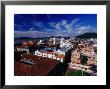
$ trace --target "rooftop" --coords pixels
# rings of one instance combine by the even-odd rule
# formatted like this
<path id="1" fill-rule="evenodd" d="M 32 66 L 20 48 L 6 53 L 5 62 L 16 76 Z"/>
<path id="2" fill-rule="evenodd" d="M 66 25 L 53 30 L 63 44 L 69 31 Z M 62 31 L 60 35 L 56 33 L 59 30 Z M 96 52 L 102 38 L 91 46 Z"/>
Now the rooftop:
<path id="1" fill-rule="evenodd" d="M 55 56 L 58 58 L 64 58 L 66 56 L 64 54 L 60 54 L 60 55 Z"/>
<path id="2" fill-rule="evenodd" d="M 20 76 L 27 76 L 25 75 L 32 76 L 44 76 L 48 75 L 48 74 L 59 62 L 59 61 L 51 59 L 41 58 L 43 57 L 38 57 L 34 55 L 28 54 L 29 55 L 25 54 L 23 55 L 22 56 L 22 60 L 24 58 L 28 60 L 29 59 L 33 61 L 34 63 L 35 64 L 31 65 L 18 61 L 16 61 L 14 62 L 15 70 L 14 68 L 15 72 L 15 75 Z"/>

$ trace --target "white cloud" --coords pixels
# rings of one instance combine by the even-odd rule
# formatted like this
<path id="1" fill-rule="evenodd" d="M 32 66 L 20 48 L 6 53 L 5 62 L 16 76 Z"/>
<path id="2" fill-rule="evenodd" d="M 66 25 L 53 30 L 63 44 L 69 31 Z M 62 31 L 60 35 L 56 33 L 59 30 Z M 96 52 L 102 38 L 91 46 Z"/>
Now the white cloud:
<path id="1" fill-rule="evenodd" d="M 33 23 L 32 21 L 33 25 L 37 26 L 42 27 L 42 23 L 33 21 Z"/>
<path id="2" fill-rule="evenodd" d="M 32 28 L 31 28 L 27 31 L 15 31 L 15 37 L 32 37 L 32 38 L 50 36 L 73 36 L 71 37 L 75 36 L 88 32 L 96 32 L 96 29 L 91 26 L 87 25 L 88 26 L 81 24 L 76 23 L 79 21 L 79 18 L 75 18 L 77 19 L 74 19 L 70 22 L 66 21 L 68 20 L 64 20 L 57 22 L 51 22 L 47 23 L 48 25 L 48 27 L 44 26 L 45 24 L 38 22 L 40 23 L 36 22 L 33 22 L 33 24 L 42 28 L 42 31 Z M 50 28 L 51 27 L 53 28 Z"/>
<path id="3" fill-rule="evenodd" d="M 87 32 L 96 32 L 96 29 L 91 26 L 87 25 L 89 26 L 79 26 L 79 27 L 75 29 L 75 34 L 79 35 Z"/>
<path id="4" fill-rule="evenodd" d="M 68 24 L 66 20 L 62 20 L 62 25 L 64 26 Z"/>
<path id="5" fill-rule="evenodd" d="M 88 32 L 96 32 L 96 29 L 91 26 L 87 25 L 88 26 L 81 24 L 76 23 L 81 19 L 77 18 L 75 19 L 74 19 L 70 22 L 66 21 L 68 20 L 63 20 L 59 22 L 55 23 L 56 22 L 52 23 L 54 22 L 48 24 L 53 27 L 54 27 L 54 31 L 53 29 L 54 33 L 53 31 L 54 34 L 52 35 L 56 35 L 57 37 L 57 35 L 66 36 L 74 36 L 82 34 Z"/>
<path id="6" fill-rule="evenodd" d="M 66 30 L 70 31 L 73 30 L 73 26 L 78 20 L 79 22 L 79 18 L 75 18 L 77 19 L 73 19 L 69 24 L 67 20 L 63 20 L 59 22 L 55 23 L 52 22 L 52 23 L 49 24 L 57 30 Z"/>
<path id="7" fill-rule="evenodd" d="M 91 29 L 91 26 L 83 26 L 78 28 L 81 30 L 86 30 Z"/>
<path id="8" fill-rule="evenodd" d="M 37 31 L 15 31 L 14 34 L 15 38 L 24 37 L 29 37 L 34 38 L 44 36 L 47 34 L 45 32 Z"/>
<path id="9" fill-rule="evenodd" d="M 75 18 L 77 19 L 73 19 L 70 25 L 72 25 L 76 23 L 76 22 L 80 20 L 79 18 Z"/>
<path id="10" fill-rule="evenodd" d="M 59 21 L 54 27 L 59 30 L 63 29 L 61 27 L 61 23 Z"/>
<path id="11" fill-rule="evenodd" d="M 35 28 L 31 28 L 28 30 L 32 30 L 31 31 Z"/>

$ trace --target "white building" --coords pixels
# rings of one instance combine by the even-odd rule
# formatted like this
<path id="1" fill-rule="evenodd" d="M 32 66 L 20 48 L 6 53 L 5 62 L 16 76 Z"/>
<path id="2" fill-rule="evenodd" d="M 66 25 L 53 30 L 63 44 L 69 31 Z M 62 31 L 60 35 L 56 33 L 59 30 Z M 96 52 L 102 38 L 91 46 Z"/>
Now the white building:
<path id="1" fill-rule="evenodd" d="M 53 41 L 53 45 L 55 45 L 56 41 L 56 40 L 55 36 L 54 38 L 50 38 L 49 41 Z"/>
<path id="2" fill-rule="evenodd" d="M 35 55 L 42 57 L 44 57 L 54 59 L 61 61 L 59 62 L 64 62 L 64 59 L 65 55 L 63 54 L 59 54 L 55 52 L 43 52 L 43 53 L 37 50 L 36 52 L 35 50 Z"/>
<path id="3" fill-rule="evenodd" d="M 65 56 L 65 52 L 60 50 L 59 48 L 56 52 L 56 53 L 60 54 L 64 54 Z"/>
<path id="4" fill-rule="evenodd" d="M 71 44 L 70 40 L 67 40 L 61 39 L 60 44 L 61 49 L 62 47 L 71 48 L 72 48 L 72 42 Z"/>
<path id="5" fill-rule="evenodd" d="M 29 49 L 28 49 L 24 47 L 17 47 L 17 51 L 27 51 L 25 52 L 29 53 Z"/>
<path id="6" fill-rule="evenodd" d="M 65 45 L 64 40 L 66 39 L 62 38 L 60 40 L 60 47 L 64 47 Z"/>

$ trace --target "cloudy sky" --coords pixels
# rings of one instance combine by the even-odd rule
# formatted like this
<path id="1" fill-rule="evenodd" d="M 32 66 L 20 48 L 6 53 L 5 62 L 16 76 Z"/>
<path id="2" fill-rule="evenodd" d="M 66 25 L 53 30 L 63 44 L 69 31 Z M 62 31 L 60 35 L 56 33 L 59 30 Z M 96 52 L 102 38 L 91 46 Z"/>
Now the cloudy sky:
<path id="1" fill-rule="evenodd" d="M 14 34 L 15 38 L 24 37 L 37 38 L 53 36 L 59 36 L 72 37 L 88 32 L 97 32 L 97 15 L 95 14 L 15 14 L 14 17 Z"/>

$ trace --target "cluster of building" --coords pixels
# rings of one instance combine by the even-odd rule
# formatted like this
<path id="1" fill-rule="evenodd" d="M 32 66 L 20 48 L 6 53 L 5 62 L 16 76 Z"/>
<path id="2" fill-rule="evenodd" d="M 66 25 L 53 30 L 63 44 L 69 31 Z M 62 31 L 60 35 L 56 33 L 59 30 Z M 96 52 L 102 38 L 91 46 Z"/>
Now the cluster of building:
<path id="1" fill-rule="evenodd" d="M 78 41 L 76 48 L 72 51 L 71 57 L 71 60 L 70 67 L 74 69 L 81 70 L 92 74 L 96 75 L 97 71 L 96 67 L 97 65 L 97 47 L 96 43 L 97 45 L 97 40 L 92 38 L 93 39 L 82 39 L 78 40 L 80 39 L 76 40 Z M 91 67 L 96 66 L 93 68 Z"/>
<path id="2" fill-rule="evenodd" d="M 24 41 L 21 43 L 20 44 L 15 44 L 15 48 L 14 48 L 14 59 L 15 59 L 15 63 L 14 63 L 15 68 L 14 68 L 14 74 L 15 74 L 15 76 L 27 76 L 28 75 L 28 76 L 41 75 L 42 76 L 42 75 L 45 76 L 46 75 L 47 76 L 47 75 L 54 75 L 54 72 L 58 74 L 58 73 L 54 71 L 54 68 L 56 70 L 55 68 L 60 69 L 58 68 L 59 66 L 56 65 L 59 65 L 59 63 L 63 63 L 64 62 L 65 56 L 67 51 L 68 51 L 68 49 L 70 49 L 70 47 L 68 45 L 70 45 L 68 39 L 66 40 L 64 38 L 49 38 L 49 39 L 45 39 L 45 40 L 43 39 L 38 40 L 36 39 L 36 41 Z M 53 70 L 54 72 L 52 72 Z"/>
<path id="3" fill-rule="evenodd" d="M 49 59 L 47 58 L 51 58 L 57 60 L 58 60 L 63 63 L 64 61 L 65 56 L 67 51 L 73 47 L 71 41 L 70 43 L 70 39 L 66 39 L 65 41 L 65 38 L 57 38 L 53 37 L 55 38 L 50 38 L 47 40 L 40 39 L 39 41 L 35 42 L 31 41 L 27 41 L 26 43 L 26 41 L 21 44 L 23 45 L 17 46 L 16 45 L 15 50 L 18 51 L 25 51 L 28 55 L 30 53 L 37 56 L 43 57 Z"/>
<path id="4" fill-rule="evenodd" d="M 82 70 L 89 73 L 93 72 L 96 68 L 92 68 L 93 65 L 97 66 L 97 40 L 92 38 L 90 39 L 78 39 L 74 38 L 56 37 L 51 37 L 47 39 L 41 39 L 34 41 L 25 41 L 23 42 L 19 45 L 15 45 L 15 59 L 19 60 L 19 62 L 28 64 L 33 65 L 35 66 L 33 67 L 31 67 L 36 69 L 38 67 L 35 67 L 37 62 L 40 68 L 40 63 L 42 68 L 43 62 L 45 65 L 47 61 L 48 62 L 47 64 L 52 65 L 47 67 L 54 68 L 59 62 L 64 64 L 65 60 L 69 59 L 69 57 L 67 55 L 68 50 L 72 49 L 70 63 L 67 64 L 69 64 L 69 68 L 78 70 Z M 21 71 L 18 69 L 16 69 L 20 67 L 16 67 L 15 70 L 15 75 L 17 75 L 18 71 Z M 18 66 L 16 62 L 15 61 L 15 66 Z M 36 73 L 36 75 L 39 75 L 37 72 Z M 45 71 L 46 65 L 45 68 L 43 67 Z M 28 66 L 28 68 L 32 68 L 30 67 Z M 48 72 L 51 70 L 47 70 Z M 55 62 L 56 64 L 52 63 Z M 28 56 L 31 55 L 31 57 Z M 23 66 L 23 65 L 24 64 L 20 65 Z M 24 56 L 25 54 L 25 58 Z M 40 59 L 41 61 L 39 61 Z M 40 62 L 42 61 L 42 63 Z M 39 74 L 41 75 L 43 74 Z M 47 75 L 46 73 L 45 75 Z M 50 64 L 49 63 L 50 61 Z M 92 69 L 94 70 L 91 70 Z"/>
<path id="5" fill-rule="evenodd" d="M 50 38 L 48 41 L 49 46 L 58 45 L 60 46 L 58 47 L 62 47 L 61 48 L 63 47 L 70 48 L 72 47 L 72 43 L 71 43 L 69 38 L 57 38 L 53 37 L 55 38 Z"/>

